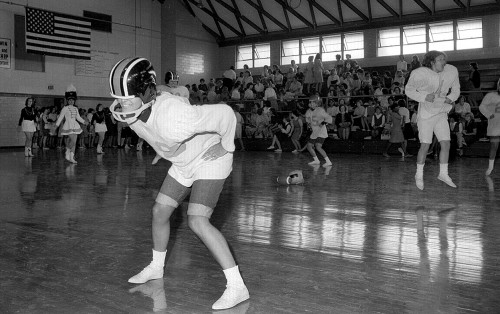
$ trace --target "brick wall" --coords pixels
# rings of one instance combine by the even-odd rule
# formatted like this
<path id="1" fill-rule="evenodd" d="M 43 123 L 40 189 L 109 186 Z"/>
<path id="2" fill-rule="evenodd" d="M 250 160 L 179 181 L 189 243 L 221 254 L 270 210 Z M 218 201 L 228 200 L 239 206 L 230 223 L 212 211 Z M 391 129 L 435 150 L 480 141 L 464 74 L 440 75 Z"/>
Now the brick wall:
<path id="1" fill-rule="evenodd" d="M 24 108 L 25 104 L 26 97 L 17 97 L 13 96 L 11 97 L 0 97 L 0 140 L 1 146 L 24 146 L 25 137 L 18 124 L 19 119 L 22 108 Z"/>

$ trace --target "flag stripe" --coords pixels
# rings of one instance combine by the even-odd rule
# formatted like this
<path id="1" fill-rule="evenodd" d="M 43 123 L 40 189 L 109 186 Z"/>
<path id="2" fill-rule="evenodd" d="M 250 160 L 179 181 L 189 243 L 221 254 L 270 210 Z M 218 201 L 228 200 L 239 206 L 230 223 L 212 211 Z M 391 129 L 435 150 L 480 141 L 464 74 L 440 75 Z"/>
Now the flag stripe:
<path id="1" fill-rule="evenodd" d="M 90 42 L 86 42 L 68 39 L 67 40 L 47 38 L 44 35 L 32 36 L 31 35 L 26 37 L 27 42 L 33 43 L 38 42 L 47 42 L 64 45 L 71 45 L 81 47 L 85 47 L 89 48 L 91 47 Z"/>
<path id="2" fill-rule="evenodd" d="M 73 58 L 90 59 L 91 37 L 91 24 L 89 20 L 85 18 L 38 9 L 26 7 L 26 48 L 28 52 L 68 57 Z"/>

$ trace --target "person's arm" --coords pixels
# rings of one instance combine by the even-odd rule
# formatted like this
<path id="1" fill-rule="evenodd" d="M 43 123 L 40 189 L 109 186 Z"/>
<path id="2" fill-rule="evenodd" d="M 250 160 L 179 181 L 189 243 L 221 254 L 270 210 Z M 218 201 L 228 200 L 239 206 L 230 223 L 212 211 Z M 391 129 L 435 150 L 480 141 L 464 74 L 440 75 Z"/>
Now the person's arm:
<path id="1" fill-rule="evenodd" d="M 299 134 L 299 136 L 298 136 L 300 140 L 301 135 L 302 137 L 303 127 L 303 123 L 301 118 L 298 118 L 300 131 Z"/>
<path id="2" fill-rule="evenodd" d="M 429 93 L 421 90 L 426 84 L 426 78 L 421 71 L 416 70 L 412 72 L 405 88 L 405 92 L 407 96 L 416 101 L 420 103 L 426 101 L 426 98 Z"/>
<path id="3" fill-rule="evenodd" d="M 86 124 L 86 121 L 82 118 L 81 117 L 78 111 L 77 110 L 76 119 L 77 121 L 83 124 Z M 113 115 L 111 115 L 112 120 L 115 121 L 113 117 Z M 115 123 L 117 122 L 112 122 Z"/>
<path id="4" fill-rule="evenodd" d="M 451 90 L 450 92 L 446 97 L 445 103 L 451 104 L 457 100 L 460 95 L 460 87 L 458 71 L 457 69 L 453 67 L 452 72 L 450 76 L 452 79 Z"/>
<path id="5" fill-rule="evenodd" d="M 57 119 L 56 123 L 56 127 L 60 127 L 59 126 L 61 123 L 63 119 L 64 118 L 67 111 L 67 107 L 63 107 Z"/>
<path id="6" fill-rule="evenodd" d="M 18 125 L 21 126 L 24 118 L 25 111 L 24 107 L 21 111 L 20 119 L 19 120 Z"/>
<path id="7" fill-rule="evenodd" d="M 324 118 L 324 121 L 328 124 L 332 124 L 333 120 L 332 116 L 330 115 L 323 109 L 321 113 L 323 118 Z"/>
<path id="8" fill-rule="evenodd" d="M 229 106 L 222 104 L 207 106 L 192 106 L 180 101 L 176 99 L 169 99 L 170 106 L 164 104 L 158 107 L 163 109 L 158 112 L 157 119 L 155 123 L 159 125 L 160 133 L 162 137 L 170 139 L 176 142 L 181 143 L 189 139 L 197 134 L 208 133 L 216 133 L 220 135 L 222 147 L 229 152 L 233 152 L 235 148 L 234 139 L 234 135 L 236 128 L 236 117 L 233 111 Z M 168 125 L 164 121 L 169 121 Z"/>
<path id="9" fill-rule="evenodd" d="M 487 94 L 483 99 L 479 107 L 479 111 L 488 119 L 492 119 L 494 116 L 494 112 L 490 111 L 489 105 L 493 102 L 493 100 L 491 94 Z"/>

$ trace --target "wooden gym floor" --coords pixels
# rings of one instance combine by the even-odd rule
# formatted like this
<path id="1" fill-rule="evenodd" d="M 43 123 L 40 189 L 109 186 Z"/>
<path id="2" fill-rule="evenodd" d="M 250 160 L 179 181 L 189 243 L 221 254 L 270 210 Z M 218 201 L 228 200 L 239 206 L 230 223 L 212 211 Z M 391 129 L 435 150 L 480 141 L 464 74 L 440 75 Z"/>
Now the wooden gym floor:
<path id="1" fill-rule="evenodd" d="M 454 190 L 437 180 L 438 166 L 436 161 L 428 160 L 425 169 L 425 191 L 418 191 L 414 185 L 415 157 L 405 160 L 372 155 L 332 154 L 333 167 L 328 169 L 308 167 L 309 155 L 265 152 L 236 152 L 233 172 L 226 182 L 212 221 L 223 233 L 232 247 L 251 295 L 251 299 L 224 313 L 499 313 L 500 302 L 500 166 L 486 179 L 487 158 L 463 158 L 450 163 L 450 174 L 459 188 Z M 141 285 L 129 285 L 126 280 L 148 264 L 151 256 L 150 209 L 169 165 L 164 159 L 154 167 L 150 163 L 155 153 L 107 149 L 105 156 L 96 156 L 95 150 L 77 151 L 78 166 L 64 162 L 62 151 L 38 151 L 35 158 L 25 158 L 21 149 L 0 150 L 0 313 L 212 313 L 211 305 L 226 288 L 223 274 L 206 249 L 187 227 L 184 203 L 172 218 L 172 233 L 164 278 Z M 276 176 L 301 168 L 307 181 L 301 186 L 281 186 L 276 184 Z"/>

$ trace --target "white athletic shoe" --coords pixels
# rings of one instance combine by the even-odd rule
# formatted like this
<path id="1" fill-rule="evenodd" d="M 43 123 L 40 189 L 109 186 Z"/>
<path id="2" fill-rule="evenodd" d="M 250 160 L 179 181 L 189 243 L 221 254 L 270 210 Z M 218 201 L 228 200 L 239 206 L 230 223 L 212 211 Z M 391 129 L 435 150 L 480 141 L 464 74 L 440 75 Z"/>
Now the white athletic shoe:
<path id="1" fill-rule="evenodd" d="M 322 166 L 325 168 L 332 166 L 332 165 L 331 161 L 326 161 L 328 162 L 325 162 Z"/>
<path id="2" fill-rule="evenodd" d="M 220 310 L 227 309 L 231 308 L 244 301 L 249 299 L 249 294 L 248 290 L 245 285 L 243 288 L 239 288 L 228 286 L 226 286 L 226 289 L 223 294 L 212 306 L 212 310 Z"/>
<path id="3" fill-rule="evenodd" d="M 485 173 L 486 176 L 492 175 L 491 174 L 493 170 L 493 168 L 489 169 L 491 168 L 488 168 Z"/>
<path id="4" fill-rule="evenodd" d="M 457 187 L 453 182 L 451 178 L 447 175 L 440 175 L 439 174 L 438 179 L 442 181 L 451 187 L 455 188 Z"/>
<path id="5" fill-rule="evenodd" d="M 415 183 L 418 189 L 422 190 L 424 189 L 424 185 L 423 176 L 421 176 L 415 175 Z"/>
<path id="6" fill-rule="evenodd" d="M 313 160 L 313 161 L 308 163 L 308 165 L 313 165 L 314 166 L 315 165 L 319 165 L 320 163 L 320 161 L 318 160 Z"/>
<path id="7" fill-rule="evenodd" d="M 138 274 L 132 277 L 128 280 L 129 283 L 142 284 L 147 282 L 150 280 L 163 278 L 164 271 L 162 266 L 161 268 L 160 268 L 153 266 L 151 264 L 146 267 Z"/>

